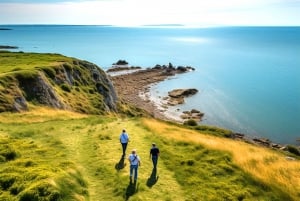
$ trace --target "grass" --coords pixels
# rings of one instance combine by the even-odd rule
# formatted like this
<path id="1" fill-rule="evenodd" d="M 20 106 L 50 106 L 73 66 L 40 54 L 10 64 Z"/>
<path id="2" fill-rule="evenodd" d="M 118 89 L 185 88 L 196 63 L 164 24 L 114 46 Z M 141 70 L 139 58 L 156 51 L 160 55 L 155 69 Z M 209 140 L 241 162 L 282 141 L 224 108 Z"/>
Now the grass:
<path id="1" fill-rule="evenodd" d="M 0 200 L 88 200 L 93 201 L 104 200 L 160 200 L 164 201 L 175 200 L 299 200 L 299 175 L 300 165 L 299 161 L 287 161 L 282 153 L 236 141 L 200 133 L 201 131 L 193 130 L 172 124 L 147 118 L 131 118 L 112 116 L 95 116 L 38 107 L 34 107 L 30 112 L 20 113 L 0 113 Z M 133 185 L 129 183 L 129 167 L 127 159 L 122 160 L 121 155 L 122 151 L 118 139 L 120 132 L 124 127 L 129 133 L 130 139 L 126 156 L 135 147 L 142 161 L 142 165 L 139 169 L 139 176 L 137 184 Z M 149 151 L 153 140 L 159 146 L 161 153 L 157 172 L 152 170 L 152 163 L 149 158 Z"/>
<path id="2" fill-rule="evenodd" d="M 57 54 L 21 53 L 23 52 L 6 52 L 0 51 L 0 112 L 26 110 L 26 104 L 53 106 L 59 108 L 66 108 L 80 113 L 99 114 L 106 114 L 110 104 L 115 105 L 115 100 L 111 100 L 108 95 L 112 95 L 113 90 L 109 87 L 109 83 L 104 71 L 99 68 L 95 65 L 91 63 L 73 58 Z"/>
<path id="3" fill-rule="evenodd" d="M 30 70 L 41 67 L 50 66 L 57 66 L 64 63 L 68 62 L 72 62 L 72 58 L 70 58 L 63 56 L 59 54 L 50 54 L 29 53 L 31 54 L 25 53 L 21 53 L 3 52 L 2 50 L 0 60 L 0 74 L 5 74 L 11 72 L 15 72 L 19 71 Z"/>
<path id="4" fill-rule="evenodd" d="M 272 188 L 276 189 L 280 186 L 281 191 L 285 192 L 295 200 L 299 199 L 300 185 L 299 186 L 300 180 L 300 165 L 298 161 L 290 161 L 285 158 L 285 156 L 275 151 L 269 149 L 248 144 L 244 142 L 231 140 L 210 135 L 205 135 L 200 133 L 196 133 L 190 130 L 162 123 L 155 120 L 145 120 L 147 128 L 152 130 L 152 132 L 163 134 L 163 136 L 174 140 L 200 144 L 210 149 L 229 153 L 232 157 L 233 162 L 246 173 L 260 180 L 264 184 Z"/>

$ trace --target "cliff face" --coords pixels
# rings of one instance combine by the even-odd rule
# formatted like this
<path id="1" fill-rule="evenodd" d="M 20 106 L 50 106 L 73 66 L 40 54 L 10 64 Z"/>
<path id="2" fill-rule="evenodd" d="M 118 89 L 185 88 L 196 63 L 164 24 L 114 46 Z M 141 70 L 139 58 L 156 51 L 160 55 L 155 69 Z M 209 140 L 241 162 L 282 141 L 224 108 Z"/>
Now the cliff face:
<path id="1" fill-rule="evenodd" d="M 19 111 L 28 110 L 29 104 L 42 105 L 60 109 L 65 109 L 83 113 L 98 114 L 102 114 L 106 112 L 117 110 L 117 96 L 111 81 L 109 79 L 105 72 L 96 65 L 89 62 L 67 57 L 60 56 L 63 58 L 56 62 L 50 62 L 49 65 L 36 65 L 32 68 L 26 69 L 17 67 L 11 71 L 0 74 L 0 112 L 9 111 Z M 17 54 L 19 60 L 31 53 L 7 53 L 9 58 L 13 54 Z M 32 54 L 38 58 L 41 56 L 41 61 L 44 54 Z M 0 62 L 3 55 L 3 53 L 0 53 Z M 47 58 L 51 57 L 51 54 L 47 54 Z"/>

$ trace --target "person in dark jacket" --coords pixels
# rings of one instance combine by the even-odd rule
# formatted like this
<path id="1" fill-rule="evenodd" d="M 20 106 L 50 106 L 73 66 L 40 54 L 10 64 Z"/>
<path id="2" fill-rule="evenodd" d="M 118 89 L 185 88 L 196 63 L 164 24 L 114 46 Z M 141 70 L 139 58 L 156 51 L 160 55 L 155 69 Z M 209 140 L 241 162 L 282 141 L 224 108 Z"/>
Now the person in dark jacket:
<path id="1" fill-rule="evenodd" d="M 157 167 L 158 159 L 160 152 L 158 146 L 157 148 L 155 143 L 152 143 L 152 148 L 150 150 L 150 157 L 152 160 L 153 164 L 153 168 L 156 169 Z"/>

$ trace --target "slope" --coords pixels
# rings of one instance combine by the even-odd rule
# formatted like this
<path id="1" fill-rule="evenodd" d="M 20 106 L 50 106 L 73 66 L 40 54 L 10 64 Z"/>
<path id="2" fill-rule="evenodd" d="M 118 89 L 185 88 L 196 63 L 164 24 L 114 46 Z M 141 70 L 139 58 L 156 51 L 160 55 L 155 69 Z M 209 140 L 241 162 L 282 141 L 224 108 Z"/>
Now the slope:
<path id="1" fill-rule="evenodd" d="M 0 163 L 0 200 L 88 200 L 92 201 L 107 200 L 239 200 L 299 200 L 299 176 L 300 165 L 299 161 L 284 161 L 284 154 L 239 142 L 203 134 L 181 126 L 152 119 L 128 118 L 121 118 L 117 116 L 93 116 L 42 108 L 23 113 L 1 113 L 0 118 L 0 155 L 2 159 Z M 119 133 L 124 127 L 130 135 L 130 141 L 127 152 L 127 157 L 131 149 L 136 148 L 143 164 L 139 169 L 139 176 L 137 184 L 133 185 L 129 183 L 129 168 L 127 160 L 122 161 L 119 140 Z M 157 143 L 162 152 L 157 172 L 152 171 L 152 166 L 149 156 L 149 150 L 153 140 Z M 9 147 L 11 155 L 4 154 L 3 149 Z M 286 165 L 284 169 L 278 165 L 282 163 Z M 256 153 L 253 157 L 249 152 Z M 271 173 L 266 175 L 266 169 Z M 275 176 L 282 179 L 270 178 Z"/>

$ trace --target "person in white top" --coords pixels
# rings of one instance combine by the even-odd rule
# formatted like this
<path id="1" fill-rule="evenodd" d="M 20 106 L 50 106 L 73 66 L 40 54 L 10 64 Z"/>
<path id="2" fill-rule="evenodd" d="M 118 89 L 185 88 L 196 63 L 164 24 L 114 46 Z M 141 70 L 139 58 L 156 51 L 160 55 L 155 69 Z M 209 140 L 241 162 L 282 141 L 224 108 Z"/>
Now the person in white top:
<path id="1" fill-rule="evenodd" d="M 133 173 L 134 175 L 134 181 L 136 182 L 138 175 L 138 167 L 142 165 L 141 164 L 140 158 L 137 154 L 135 149 L 133 149 L 131 154 L 129 155 L 128 159 L 130 163 L 130 181 L 132 181 Z"/>
<path id="2" fill-rule="evenodd" d="M 128 145 L 129 139 L 129 135 L 127 134 L 125 129 L 123 129 L 121 135 L 120 133 L 120 137 L 119 139 L 122 146 L 123 155 L 122 156 L 124 157 L 126 153 L 127 143 Z"/>

